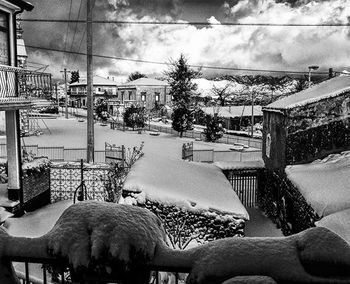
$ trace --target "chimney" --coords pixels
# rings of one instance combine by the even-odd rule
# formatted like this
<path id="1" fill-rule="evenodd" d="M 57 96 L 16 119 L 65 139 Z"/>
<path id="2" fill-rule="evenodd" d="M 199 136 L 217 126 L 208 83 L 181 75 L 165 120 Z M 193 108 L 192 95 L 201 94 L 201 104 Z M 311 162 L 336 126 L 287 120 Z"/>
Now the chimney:
<path id="1" fill-rule="evenodd" d="M 329 68 L 329 78 L 333 78 L 334 76 L 333 68 Z"/>

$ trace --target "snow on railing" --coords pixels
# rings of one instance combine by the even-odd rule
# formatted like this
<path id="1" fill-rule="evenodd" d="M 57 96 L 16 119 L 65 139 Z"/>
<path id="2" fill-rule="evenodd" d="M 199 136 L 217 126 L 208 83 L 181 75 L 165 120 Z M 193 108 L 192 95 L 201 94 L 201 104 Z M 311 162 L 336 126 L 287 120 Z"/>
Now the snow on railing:
<path id="1" fill-rule="evenodd" d="M 0 229 L 0 284 L 19 283 L 10 261 L 65 264 L 69 263 L 72 282 L 87 283 L 124 283 L 149 284 L 151 270 L 170 271 L 189 273 L 185 283 L 198 284 L 220 283 L 241 275 L 246 276 L 259 275 L 271 278 L 277 282 L 290 283 L 350 283 L 350 245 L 343 239 L 328 229 L 320 227 L 312 228 L 292 236 L 277 238 L 228 238 L 217 240 L 185 250 L 170 249 L 165 242 L 165 232 L 159 219 L 150 211 L 134 206 L 91 201 L 75 204 L 65 210 L 50 232 L 39 238 L 14 237 L 7 234 L 4 229 Z M 53 266 L 56 271 L 61 267 Z"/>

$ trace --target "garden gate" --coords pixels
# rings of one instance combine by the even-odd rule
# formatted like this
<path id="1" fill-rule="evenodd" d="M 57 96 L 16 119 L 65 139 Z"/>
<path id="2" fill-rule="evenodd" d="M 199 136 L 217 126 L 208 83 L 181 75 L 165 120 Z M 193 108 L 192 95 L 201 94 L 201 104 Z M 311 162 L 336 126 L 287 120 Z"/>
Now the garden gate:
<path id="1" fill-rule="evenodd" d="M 114 144 L 113 145 L 106 142 L 105 143 L 105 162 L 108 163 L 117 163 L 124 167 L 125 161 L 125 145 L 117 146 Z"/>
<path id="2" fill-rule="evenodd" d="M 184 143 L 182 147 L 182 159 L 184 160 L 188 160 L 193 161 L 193 142 L 188 142 L 190 143 Z"/>

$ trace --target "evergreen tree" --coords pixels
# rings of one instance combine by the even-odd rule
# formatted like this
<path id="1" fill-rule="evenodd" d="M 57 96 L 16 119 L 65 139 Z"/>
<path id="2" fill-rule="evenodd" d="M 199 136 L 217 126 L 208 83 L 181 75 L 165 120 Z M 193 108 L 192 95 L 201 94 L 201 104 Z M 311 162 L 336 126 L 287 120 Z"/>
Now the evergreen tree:
<path id="1" fill-rule="evenodd" d="M 69 83 L 71 84 L 75 82 L 79 82 L 80 77 L 79 72 L 79 70 L 75 71 L 72 71 L 71 74 L 70 82 Z"/>
<path id="2" fill-rule="evenodd" d="M 99 118 L 104 122 L 108 120 L 109 115 L 107 111 L 107 102 L 105 100 L 101 100 L 96 104 L 95 108 L 95 112 L 98 118 Z"/>
<path id="3" fill-rule="evenodd" d="M 182 53 L 180 57 L 176 62 L 172 62 L 170 69 L 165 73 L 168 78 L 167 79 L 171 88 L 169 93 L 173 99 L 173 104 L 174 108 L 172 116 L 173 123 L 172 124 L 173 129 L 179 132 L 181 138 L 185 130 L 191 129 L 193 122 L 193 114 L 195 106 L 194 93 L 198 86 L 190 80 L 194 79 L 200 76 L 200 72 L 190 68 L 185 57 Z"/>
<path id="4" fill-rule="evenodd" d="M 223 126 L 222 124 L 222 120 L 215 112 L 214 116 L 208 115 L 206 115 L 206 128 L 204 131 L 205 137 L 206 135 L 206 140 L 210 142 L 214 142 L 221 138 L 223 136 L 224 132 Z"/>

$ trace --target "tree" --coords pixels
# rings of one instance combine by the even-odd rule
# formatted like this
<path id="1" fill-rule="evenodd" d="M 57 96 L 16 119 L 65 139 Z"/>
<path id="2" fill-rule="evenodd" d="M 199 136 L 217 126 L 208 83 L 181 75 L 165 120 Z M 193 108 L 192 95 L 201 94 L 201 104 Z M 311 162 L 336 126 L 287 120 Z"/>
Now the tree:
<path id="1" fill-rule="evenodd" d="M 125 110 L 124 115 L 124 121 L 126 126 L 134 128 L 133 129 L 134 131 L 135 127 L 142 128 L 145 126 L 146 119 L 145 108 L 143 107 L 138 107 L 133 105 L 131 106 Z"/>
<path id="2" fill-rule="evenodd" d="M 147 76 L 146 75 L 141 73 L 137 71 L 132 73 L 128 76 L 128 80 L 127 80 L 128 82 L 133 81 L 140 78 L 147 78 Z"/>
<path id="3" fill-rule="evenodd" d="M 219 101 L 219 105 L 221 106 L 225 106 L 227 98 L 231 96 L 231 93 L 229 89 L 232 85 L 231 82 L 226 84 L 225 85 L 225 86 L 220 88 L 214 85 L 212 88 L 211 93 L 212 91 L 213 95 L 218 97 L 217 100 Z"/>
<path id="4" fill-rule="evenodd" d="M 206 128 L 204 131 L 205 136 L 207 141 L 210 142 L 214 142 L 221 138 L 223 136 L 224 132 L 222 121 L 222 119 L 218 116 L 217 112 L 216 114 L 215 112 L 213 116 L 209 115 L 206 115 Z"/>
<path id="5" fill-rule="evenodd" d="M 100 100 L 95 107 L 95 111 L 96 115 L 104 122 L 107 121 L 109 115 L 107 111 L 107 102 L 104 100 Z"/>
<path id="6" fill-rule="evenodd" d="M 173 129 L 179 132 L 181 138 L 185 130 L 191 129 L 193 122 L 193 114 L 195 107 L 194 92 L 197 88 L 197 85 L 190 80 L 197 78 L 200 74 L 200 71 L 197 71 L 190 68 L 184 55 L 182 53 L 177 61 L 172 62 L 170 68 L 165 74 L 171 88 L 169 94 L 173 97 L 174 110 L 172 116 L 173 123 L 172 124 Z"/>
<path id="7" fill-rule="evenodd" d="M 70 82 L 69 83 L 71 84 L 75 82 L 79 82 L 80 77 L 79 72 L 79 70 L 75 71 L 72 71 L 71 74 Z"/>

